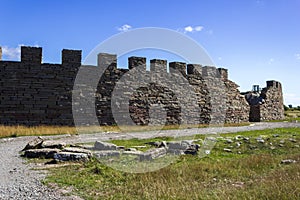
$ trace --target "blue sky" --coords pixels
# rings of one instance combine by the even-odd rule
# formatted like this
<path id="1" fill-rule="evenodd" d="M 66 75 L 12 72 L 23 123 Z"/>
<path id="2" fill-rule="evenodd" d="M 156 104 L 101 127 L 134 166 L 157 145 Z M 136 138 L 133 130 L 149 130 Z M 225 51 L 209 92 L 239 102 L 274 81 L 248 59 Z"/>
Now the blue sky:
<path id="1" fill-rule="evenodd" d="M 182 32 L 196 41 L 204 47 L 218 67 L 228 68 L 230 79 L 238 83 L 241 91 L 250 90 L 253 84 L 258 84 L 264 88 L 266 80 L 279 80 L 283 85 L 285 104 L 300 105 L 300 0 L 192 0 L 188 1 L 170 0 L 153 0 L 145 1 L 129 0 L 125 1 L 119 0 L 102 1 L 56 0 L 48 1 L 24 0 L 1 0 L 1 8 L 0 45 L 2 46 L 5 60 L 19 60 L 19 45 L 43 46 L 43 62 L 61 63 L 61 50 L 65 48 L 83 50 L 83 58 L 99 43 L 119 32 L 136 28 L 149 27 L 160 27 Z"/>

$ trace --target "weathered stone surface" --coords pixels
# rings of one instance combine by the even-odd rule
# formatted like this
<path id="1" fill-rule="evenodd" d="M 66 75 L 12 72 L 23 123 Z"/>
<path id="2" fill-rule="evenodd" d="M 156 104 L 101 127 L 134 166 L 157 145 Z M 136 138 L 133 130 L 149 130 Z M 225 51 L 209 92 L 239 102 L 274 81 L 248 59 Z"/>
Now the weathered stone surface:
<path id="1" fill-rule="evenodd" d="M 64 142 L 60 142 L 53 140 L 46 140 L 42 142 L 41 147 L 42 148 L 51 148 L 64 149 L 62 148 L 66 147 L 66 143 Z"/>
<path id="2" fill-rule="evenodd" d="M 90 156 L 92 155 L 92 151 L 86 149 L 73 147 L 69 147 L 65 148 L 61 151 L 66 152 L 79 153 L 83 153 L 88 155 Z"/>
<path id="3" fill-rule="evenodd" d="M 122 151 L 124 152 L 120 152 L 125 155 L 130 155 L 139 156 L 144 153 L 140 151 Z"/>
<path id="4" fill-rule="evenodd" d="M 24 152 L 24 156 L 30 158 L 53 158 L 55 153 L 61 152 L 60 151 L 60 149 L 51 149 L 46 148 L 42 149 L 31 149 L 27 150 Z"/>
<path id="5" fill-rule="evenodd" d="M 165 156 L 167 152 L 166 148 L 163 147 L 159 148 L 151 149 L 147 151 L 140 155 L 139 160 L 142 161 L 150 161 L 156 158 L 160 157 Z"/>
<path id="6" fill-rule="evenodd" d="M 58 152 L 60 153 L 55 153 L 53 157 L 55 160 L 62 161 L 88 161 L 89 159 L 89 158 L 88 154 L 84 153 L 70 152 Z"/>
<path id="7" fill-rule="evenodd" d="M 101 158 L 114 157 L 119 157 L 120 155 L 120 151 L 112 150 L 108 150 L 104 151 L 96 151 L 92 154 L 97 158 Z"/>
<path id="8" fill-rule="evenodd" d="M 41 148 L 41 146 L 44 140 L 40 137 L 38 137 L 28 143 L 22 151 L 30 149 L 36 149 Z"/>
<path id="9" fill-rule="evenodd" d="M 179 141 L 175 141 L 173 142 L 167 142 L 168 147 L 169 149 L 180 150 L 185 150 L 191 145 L 187 142 Z"/>
<path id="10" fill-rule="evenodd" d="M 111 150 L 117 150 L 117 145 L 110 143 L 100 141 L 96 141 L 94 145 L 94 150 L 100 151 Z"/>

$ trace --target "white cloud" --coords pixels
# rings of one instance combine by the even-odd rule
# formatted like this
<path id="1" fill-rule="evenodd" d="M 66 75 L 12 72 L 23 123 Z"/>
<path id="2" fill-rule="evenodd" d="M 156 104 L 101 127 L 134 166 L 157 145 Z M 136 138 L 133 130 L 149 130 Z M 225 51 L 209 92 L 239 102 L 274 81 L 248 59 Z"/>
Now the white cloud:
<path id="1" fill-rule="evenodd" d="M 13 48 L 15 47 L 2 46 L 2 53 L 3 57 L 5 57 L 9 59 L 19 59 L 20 57 L 21 50 L 21 46 L 24 46 L 21 44 L 19 45 L 18 46 L 18 47 Z"/>
<path id="2" fill-rule="evenodd" d="M 198 32 L 202 31 L 204 27 L 202 26 L 197 26 L 193 27 L 191 26 L 187 26 L 185 27 L 184 28 L 184 33 L 187 33 Z"/>
<path id="3" fill-rule="evenodd" d="M 193 29 L 196 31 L 202 31 L 203 27 L 201 26 L 197 26 Z"/>
<path id="4" fill-rule="evenodd" d="M 296 59 L 299 60 L 300 60 L 300 53 L 296 53 L 298 54 L 295 54 Z"/>
<path id="5" fill-rule="evenodd" d="M 21 51 L 21 46 L 25 46 L 40 47 L 38 44 L 30 45 L 19 44 L 18 47 L 14 47 L 2 46 L 0 45 L 2 49 L 2 55 L 5 59 L 18 60 L 19 60 L 21 56 L 20 57 Z"/>
<path id="6" fill-rule="evenodd" d="M 268 62 L 268 64 L 270 64 L 274 63 L 274 58 L 270 58 Z"/>
<path id="7" fill-rule="evenodd" d="M 131 29 L 133 27 L 130 25 L 126 24 L 122 25 L 124 26 L 118 27 L 118 31 L 125 32 Z"/>

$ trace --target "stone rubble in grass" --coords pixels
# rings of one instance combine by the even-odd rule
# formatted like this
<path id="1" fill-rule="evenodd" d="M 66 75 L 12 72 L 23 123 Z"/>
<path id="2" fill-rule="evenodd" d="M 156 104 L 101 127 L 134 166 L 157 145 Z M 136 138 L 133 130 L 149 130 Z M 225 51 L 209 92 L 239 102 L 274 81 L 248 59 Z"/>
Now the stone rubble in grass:
<path id="1" fill-rule="evenodd" d="M 298 162 L 296 160 L 290 159 L 285 159 L 287 160 L 283 160 L 282 159 L 281 164 L 292 164 Z"/>

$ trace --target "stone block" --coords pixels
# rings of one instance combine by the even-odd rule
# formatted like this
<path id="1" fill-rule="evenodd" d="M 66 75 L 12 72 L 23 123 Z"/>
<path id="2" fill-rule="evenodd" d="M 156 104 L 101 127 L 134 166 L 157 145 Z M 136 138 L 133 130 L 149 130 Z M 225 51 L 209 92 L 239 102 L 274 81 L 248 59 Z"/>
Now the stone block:
<path id="1" fill-rule="evenodd" d="M 110 143 L 100 141 L 96 141 L 94 145 L 94 150 L 100 151 L 111 150 L 117 150 L 117 145 Z"/>
<path id="2" fill-rule="evenodd" d="M 70 152 L 58 152 L 60 153 L 55 153 L 54 155 L 54 159 L 60 161 L 84 161 L 84 162 L 89 160 L 89 158 L 88 154 L 84 153 Z"/>
<path id="3" fill-rule="evenodd" d="M 54 154 L 60 152 L 60 149 L 53 149 L 45 148 L 43 149 L 31 149 L 27 150 L 24 152 L 24 156 L 30 158 L 54 158 Z"/>

